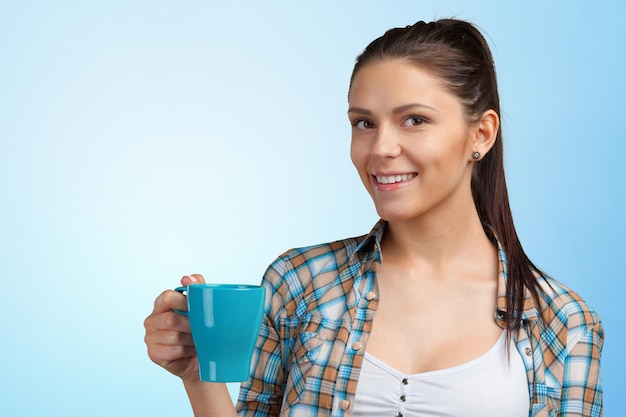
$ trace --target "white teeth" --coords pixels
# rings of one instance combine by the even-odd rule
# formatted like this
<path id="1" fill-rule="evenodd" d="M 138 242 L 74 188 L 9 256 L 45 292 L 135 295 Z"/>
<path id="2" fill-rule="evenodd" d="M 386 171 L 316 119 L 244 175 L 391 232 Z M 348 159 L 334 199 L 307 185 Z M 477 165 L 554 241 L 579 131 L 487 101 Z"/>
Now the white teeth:
<path id="1" fill-rule="evenodd" d="M 416 174 L 402 174 L 402 175 L 380 176 L 376 176 L 376 179 L 378 183 L 383 184 L 392 184 L 400 182 L 408 181 L 416 176 Z"/>

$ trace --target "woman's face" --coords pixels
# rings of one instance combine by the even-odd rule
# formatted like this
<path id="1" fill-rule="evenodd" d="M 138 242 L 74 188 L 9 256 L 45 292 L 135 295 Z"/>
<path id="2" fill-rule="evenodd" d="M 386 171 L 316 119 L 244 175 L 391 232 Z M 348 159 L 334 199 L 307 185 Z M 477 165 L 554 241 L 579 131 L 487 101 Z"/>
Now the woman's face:
<path id="1" fill-rule="evenodd" d="M 390 221 L 405 221 L 428 216 L 458 216 L 473 206 L 471 187 L 472 155 L 477 128 L 466 121 L 461 102 L 444 88 L 437 77 L 415 65 L 405 61 L 392 59 L 368 63 L 357 72 L 350 89 L 348 114 L 352 127 L 351 158 L 367 190 L 373 199 L 379 216 Z"/>

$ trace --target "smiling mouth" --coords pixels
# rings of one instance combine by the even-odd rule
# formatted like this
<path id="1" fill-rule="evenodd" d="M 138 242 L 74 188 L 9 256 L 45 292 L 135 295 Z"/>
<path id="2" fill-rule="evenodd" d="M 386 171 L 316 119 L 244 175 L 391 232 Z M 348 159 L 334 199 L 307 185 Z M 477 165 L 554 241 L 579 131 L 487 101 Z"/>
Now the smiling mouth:
<path id="1" fill-rule="evenodd" d="M 381 175 L 375 175 L 376 182 L 380 184 L 392 184 L 409 181 L 417 176 L 416 172 L 409 174 L 403 174 L 383 176 Z"/>

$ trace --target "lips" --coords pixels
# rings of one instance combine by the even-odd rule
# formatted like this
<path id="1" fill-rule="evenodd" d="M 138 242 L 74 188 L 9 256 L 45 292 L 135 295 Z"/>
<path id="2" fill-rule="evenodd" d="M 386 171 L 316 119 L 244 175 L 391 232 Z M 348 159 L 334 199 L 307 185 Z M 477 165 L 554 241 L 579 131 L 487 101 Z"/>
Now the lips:
<path id="1" fill-rule="evenodd" d="M 409 181 L 416 177 L 418 173 L 411 173 L 407 174 L 383 175 L 373 175 L 377 183 L 386 185 L 399 183 Z"/>

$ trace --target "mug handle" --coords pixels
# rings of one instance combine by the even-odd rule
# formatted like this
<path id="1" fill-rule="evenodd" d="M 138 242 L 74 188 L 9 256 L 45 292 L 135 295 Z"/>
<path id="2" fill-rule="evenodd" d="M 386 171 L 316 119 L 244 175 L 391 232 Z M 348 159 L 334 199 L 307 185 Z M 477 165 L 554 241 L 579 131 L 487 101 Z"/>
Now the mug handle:
<path id="1" fill-rule="evenodd" d="M 181 293 L 182 294 L 187 292 L 187 287 L 182 286 L 174 289 L 176 291 Z M 187 316 L 188 316 L 188 311 L 183 311 L 175 309 L 174 308 L 174 312 Z"/>

